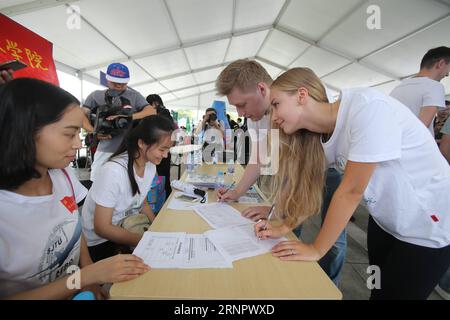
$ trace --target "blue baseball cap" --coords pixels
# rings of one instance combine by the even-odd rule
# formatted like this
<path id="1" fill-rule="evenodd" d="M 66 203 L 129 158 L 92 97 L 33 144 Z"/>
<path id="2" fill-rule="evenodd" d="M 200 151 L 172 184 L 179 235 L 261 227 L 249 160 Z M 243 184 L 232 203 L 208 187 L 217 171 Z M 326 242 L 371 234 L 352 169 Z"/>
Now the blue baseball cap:
<path id="1" fill-rule="evenodd" d="M 120 63 L 113 63 L 108 66 L 106 75 L 106 79 L 109 81 L 117 83 L 124 83 L 122 84 L 128 83 L 130 79 L 129 70 L 126 66 Z"/>

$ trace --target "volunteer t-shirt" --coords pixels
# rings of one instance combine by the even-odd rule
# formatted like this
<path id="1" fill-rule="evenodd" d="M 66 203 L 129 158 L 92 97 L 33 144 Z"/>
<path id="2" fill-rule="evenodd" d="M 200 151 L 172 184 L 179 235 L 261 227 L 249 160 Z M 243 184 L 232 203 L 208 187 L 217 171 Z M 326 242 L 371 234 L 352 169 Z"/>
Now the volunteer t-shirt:
<path id="1" fill-rule="evenodd" d="M 255 142 L 267 140 L 267 136 L 270 129 L 271 128 L 270 123 L 270 116 L 269 114 L 265 114 L 260 120 L 254 121 L 249 118 L 247 118 L 247 127 L 250 134 L 250 136 L 252 143 L 256 143 Z"/>
<path id="2" fill-rule="evenodd" d="M 273 174 L 272 169 L 273 164 L 269 149 L 268 138 L 271 129 L 270 122 L 270 114 L 265 114 L 260 120 L 254 121 L 247 117 L 247 122 L 248 134 L 250 138 L 251 145 L 250 150 L 250 156 L 249 163 L 254 164 L 259 162 L 261 170 L 261 175 L 269 175 Z"/>
<path id="3" fill-rule="evenodd" d="M 66 168 L 73 186 L 76 199 L 74 202 L 71 185 L 68 179 L 61 169 L 53 169 L 48 171 L 53 184 L 51 195 L 39 196 L 26 196 L 0 189 L 0 297 L 11 295 L 36 288 L 54 281 L 59 278 L 67 275 L 66 271 L 71 266 L 78 266 L 80 253 L 81 223 L 76 203 L 81 201 L 86 195 L 87 191 L 72 172 L 70 168 Z"/>
<path id="4" fill-rule="evenodd" d="M 358 89 L 343 90 L 335 128 L 330 140 L 323 144 L 327 159 L 339 172 L 343 173 L 348 160 L 356 162 L 378 163 L 364 194 L 363 200 L 371 215 L 380 227 L 398 239 L 409 243 L 432 248 L 440 248 L 450 244 L 450 175 L 450 168 L 440 153 L 433 138 L 423 124 L 400 102 L 373 89 L 357 88 Z"/>
<path id="5" fill-rule="evenodd" d="M 393 90 L 390 95 L 405 105 L 418 117 L 422 107 L 433 106 L 440 108 L 445 108 L 445 88 L 441 83 L 427 77 L 415 77 L 413 78 L 405 79 L 395 88 Z M 428 129 L 434 137 L 433 125 L 434 118 Z"/>
<path id="6" fill-rule="evenodd" d="M 95 233 L 94 228 L 94 216 L 96 204 L 109 208 L 114 208 L 112 219 L 112 224 L 117 225 L 126 217 L 130 215 L 139 213 L 145 199 L 151 187 L 151 184 L 156 172 L 156 166 L 150 162 L 146 163 L 143 177 L 139 177 L 134 171 L 134 176 L 140 191 L 133 196 L 127 170 L 128 157 L 126 154 L 122 154 L 107 162 L 103 166 L 100 170 L 88 194 L 82 209 L 82 220 L 83 232 L 86 238 L 88 246 L 93 246 L 108 241 Z"/>
<path id="7" fill-rule="evenodd" d="M 200 133 L 200 137 L 201 141 L 210 144 L 224 145 L 224 137 L 222 131 L 226 130 L 225 129 L 225 125 L 223 121 L 222 120 L 218 120 L 220 130 L 212 126 L 208 124 L 210 123 L 206 123 L 205 126 L 204 130 Z"/>

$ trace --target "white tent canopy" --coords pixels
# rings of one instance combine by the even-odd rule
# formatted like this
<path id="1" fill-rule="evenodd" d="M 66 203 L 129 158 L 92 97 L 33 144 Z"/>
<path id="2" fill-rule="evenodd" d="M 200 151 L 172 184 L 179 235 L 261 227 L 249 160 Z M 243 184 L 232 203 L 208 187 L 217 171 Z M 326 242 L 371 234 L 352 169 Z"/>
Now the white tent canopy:
<path id="1" fill-rule="evenodd" d="M 253 58 L 260 62 L 274 78 L 291 67 L 304 66 L 312 68 L 335 95 L 342 88 L 357 86 L 373 86 L 387 93 L 402 79 L 417 73 L 422 55 L 430 48 L 444 45 L 450 47 L 450 0 L 273 0 L 92 0 L 70 1 L 44 0 L 37 1 L 17 0 L 0 0 L 0 12 L 54 43 L 54 56 L 58 69 L 76 76 L 86 84 L 80 86 L 82 100 L 99 84 L 99 70 L 105 71 L 110 62 L 122 62 L 129 67 L 131 75 L 130 86 L 139 91 L 145 96 L 151 93 L 160 94 L 168 108 L 208 108 L 214 99 L 227 100 L 216 96 L 214 81 L 222 69 L 231 61 L 241 58 Z M 450 80 L 447 76 L 442 82 L 446 89 L 446 94 L 450 95 Z M 373 21 L 378 21 L 378 28 L 373 29 Z"/>

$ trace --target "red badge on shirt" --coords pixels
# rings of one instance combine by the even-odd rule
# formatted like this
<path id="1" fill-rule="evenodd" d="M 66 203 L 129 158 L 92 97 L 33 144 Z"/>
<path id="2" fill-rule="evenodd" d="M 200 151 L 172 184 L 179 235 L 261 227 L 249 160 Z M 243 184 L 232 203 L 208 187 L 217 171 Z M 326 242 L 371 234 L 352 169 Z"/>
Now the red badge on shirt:
<path id="1" fill-rule="evenodd" d="M 439 220 L 437 216 L 435 215 L 431 215 L 431 217 L 434 222 L 438 222 Z"/>
<path id="2" fill-rule="evenodd" d="M 61 198 L 61 203 L 68 209 L 70 213 L 72 213 L 77 209 L 77 205 L 75 201 L 73 196 L 67 196 L 62 199 Z"/>

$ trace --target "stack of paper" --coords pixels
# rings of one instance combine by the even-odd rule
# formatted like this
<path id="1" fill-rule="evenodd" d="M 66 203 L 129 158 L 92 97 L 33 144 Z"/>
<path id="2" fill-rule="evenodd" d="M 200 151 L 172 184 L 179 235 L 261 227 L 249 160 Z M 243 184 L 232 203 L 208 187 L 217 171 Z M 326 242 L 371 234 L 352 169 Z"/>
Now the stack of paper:
<path id="1" fill-rule="evenodd" d="M 144 262 L 153 268 L 231 268 L 234 261 L 270 252 L 272 247 L 279 242 L 287 238 L 260 240 L 254 235 L 254 222 L 242 216 L 239 211 L 225 203 L 211 203 L 192 207 L 205 221 L 215 229 L 208 231 L 203 234 L 187 234 L 183 232 L 145 232 L 143 237 L 134 251 L 134 254 L 142 258 Z"/>
<path id="2" fill-rule="evenodd" d="M 224 258 L 215 247 L 204 235 L 198 234 L 191 234 L 172 232 L 167 233 L 159 232 L 154 232 L 146 231 L 143 236 L 137 247 L 134 250 L 133 254 L 143 259 L 144 262 L 153 268 L 232 268 L 232 263 Z"/>
<path id="3" fill-rule="evenodd" d="M 239 211 L 235 209 L 231 206 L 225 203 L 217 202 L 216 203 L 206 204 L 208 205 L 198 206 L 194 207 L 195 212 L 203 218 L 211 227 L 216 228 L 220 228 L 239 225 L 253 223 L 253 221 L 247 218 L 243 217 Z"/>
<path id="4" fill-rule="evenodd" d="M 205 232 L 206 237 L 208 237 L 215 246 L 228 261 L 234 261 L 266 253 L 271 251 L 272 247 L 281 241 L 287 240 L 287 238 L 261 240 L 256 237 L 254 233 L 253 224 L 246 224 L 244 225 L 236 226 L 212 230 Z"/>
<path id="5" fill-rule="evenodd" d="M 202 187 L 206 188 L 215 189 L 222 187 L 225 183 L 223 175 L 212 175 L 192 172 L 187 174 L 185 182 L 188 183 L 193 184 L 194 186 L 202 188 Z"/>
<path id="6" fill-rule="evenodd" d="M 265 201 L 264 200 L 253 186 L 245 193 L 245 194 L 238 199 L 238 202 L 244 204 L 255 204 L 262 203 Z"/>
<path id="7" fill-rule="evenodd" d="M 206 235 L 227 260 L 233 261 L 270 252 L 272 247 L 280 241 L 288 240 L 285 238 L 261 240 L 257 238 L 254 232 L 254 222 L 251 220 L 242 216 L 241 213 L 226 203 L 212 203 L 207 205 L 195 207 L 194 210 L 211 226 L 216 229 L 205 232 Z"/>

